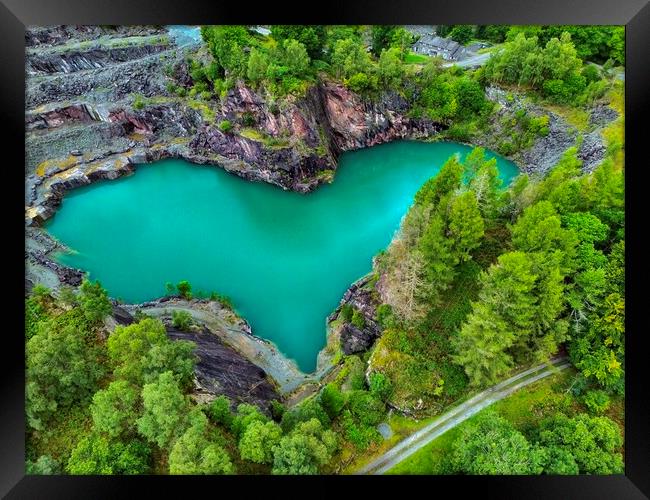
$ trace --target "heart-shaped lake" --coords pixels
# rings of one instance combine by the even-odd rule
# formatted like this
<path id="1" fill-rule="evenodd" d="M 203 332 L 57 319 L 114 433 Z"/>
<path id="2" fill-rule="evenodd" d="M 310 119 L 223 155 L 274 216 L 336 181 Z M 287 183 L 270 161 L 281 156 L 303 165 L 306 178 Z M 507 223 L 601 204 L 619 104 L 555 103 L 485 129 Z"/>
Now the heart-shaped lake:
<path id="1" fill-rule="evenodd" d="M 194 290 L 215 291 L 231 297 L 239 313 L 249 321 L 255 334 L 272 341 L 305 372 L 314 371 L 318 351 L 324 346 L 326 338 L 325 318 L 337 305 L 348 286 L 370 270 L 373 255 L 387 247 L 420 186 L 439 171 L 444 162 L 456 152 L 464 157 L 472 148 L 451 142 L 430 143 L 401 141 L 343 154 L 334 182 L 306 195 L 290 192 L 262 183 L 249 182 L 214 167 L 193 165 L 182 160 L 166 160 L 138 167 L 135 175 L 113 181 L 104 181 L 68 192 L 57 214 L 45 225 L 49 232 L 77 253 L 59 256 L 62 263 L 88 271 L 92 279 L 99 279 L 111 296 L 135 303 L 165 295 L 165 282 L 190 281 Z M 519 172 L 514 164 L 488 151 L 487 157 L 496 157 L 501 178 L 507 183 Z"/>

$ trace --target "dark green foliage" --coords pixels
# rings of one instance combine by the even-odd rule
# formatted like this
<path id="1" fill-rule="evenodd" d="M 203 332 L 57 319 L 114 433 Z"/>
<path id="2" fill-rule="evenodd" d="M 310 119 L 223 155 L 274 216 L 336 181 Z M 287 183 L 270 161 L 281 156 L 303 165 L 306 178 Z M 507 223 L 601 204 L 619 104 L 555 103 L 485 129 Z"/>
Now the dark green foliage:
<path id="1" fill-rule="evenodd" d="M 42 455 L 34 462 L 27 460 L 26 463 L 26 474 L 31 475 L 57 475 L 61 473 L 61 464 L 48 455 Z"/>
<path id="2" fill-rule="evenodd" d="M 331 419 L 335 418 L 339 415 L 345 404 L 346 400 L 345 396 L 335 384 L 329 383 L 324 387 L 320 393 L 320 403 L 323 408 Z"/>
<path id="3" fill-rule="evenodd" d="M 438 203 L 442 197 L 450 194 L 460 188 L 463 175 L 463 167 L 456 156 L 452 156 L 444 165 L 438 174 L 427 181 L 418 191 L 415 196 L 415 203 L 425 205 L 434 205 Z"/>
<path id="4" fill-rule="evenodd" d="M 271 414 L 274 421 L 280 422 L 283 416 L 286 411 L 286 407 L 278 400 L 271 400 L 270 407 Z"/>
<path id="5" fill-rule="evenodd" d="M 504 45 L 504 49 L 493 55 L 484 67 L 484 75 L 489 79 L 494 81 L 520 85 L 529 85 L 536 89 L 551 100 L 559 103 L 576 105 L 584 102 L 588 93 L 587 80 L 582 73 L 582 62 L 572 42 L 571 36 L 567 31 L 545 41 L 542 48 L 538 46 L 538 36 L 528 36 L 524 33 L 520 32 Z M 599 82 L 591 81 L 590 87 Z"/>
<path id="6" fill-rule="evenodd" d="M 193 323 L 192 317 L 189 312 L 182 310 L 177 311 L 172 311 L 172 325 L 182 331 L 189 331 Z"/>
<path id="7" fill-rule="evenodd" d="M 454 40 L 462 45 L 464 45 L 471 40 L 474 35 L 474 31 L 475 29 L 473 25 L 457 25 L 450 31 L 448 36 Z"/>
<path id="8" fill-rule="evenodd" d="M 507 25 L 479 25 L 476 30 L 475 37 L 479 39 L 490 41 L 494 43 L 501 43 L 505 41 L 507 33 L 510 27 Z"/>
<path id="9" fill-rule="evenodd" d="M 382 401 L 369 392 L 356 390 L 358 391 L 351 391 L 348 395 L 347 407 L 356 421 L 363 425 L 370 426 L 375 426 L 381 422 L 385 413 L 385 406 Z"/>

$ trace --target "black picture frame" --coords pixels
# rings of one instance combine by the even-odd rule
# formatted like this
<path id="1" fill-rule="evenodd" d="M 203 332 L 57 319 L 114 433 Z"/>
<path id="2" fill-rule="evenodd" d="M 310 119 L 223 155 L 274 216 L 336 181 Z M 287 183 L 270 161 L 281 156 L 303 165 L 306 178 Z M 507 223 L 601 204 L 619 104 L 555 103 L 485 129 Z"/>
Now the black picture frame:
<path id="1" fill-rule="evenodd" d="M 308 11 L 298 7 L 282 7 L 276 2 L 254 6 L 242 3 L 213 1 L 209 4 L 187 0 L 149 0 L 136 3 L 128 0 L 0 0 L 1 76 L 2 120 L 7 127 L 3 137 L 5 159 L 9 151 L 16 155 L 4 165 L 3 199 L 9 202 L 5 209 L 5 219 L 15 224 L 16 237 L 5 239 L 5 271 L 16 269 L 13 279 L 5 282 L 4 316 L 16 320 L 13 327 L 4 329 L 0 413 L 0 494 L 9 498 L 111 498 L 134 495 L 142 487 L 152 497 L 159 489 L 169 494 L 176 490 L 188 493 L 187 482 L 192 481 L 219 494 L 227 493 L 220 485 L 229 482 L 242 493 L 254 485 L 262 487 L 267 496 L 274 487 L 302 495 L 334 495 L 358 480 L 364 489 L 394 486 L 401 492 L 440 494 L 442 486 L 452 487 L 455 495 L 465 493 L 469 487 L 483 497 L 506 498 L 600 498 L 607 499 L 644 498 L 650 495 L 650 409 L 647 386 L 643 384 L 644 367 L 643 288 L 649 274 L 643 258 L 643 178 L 650 166 L 644 156 L 645 123 L 650 93 L 649 51 L 650 47 L 650 7 L 647 0 L 554 0 L 542 2 L 531 0 L 463 0 L 430 2 L 410 0 L 401 2 L 378 0 L 352 3 L 339 0 L 327 2 Z M 24 325 L 23 298 L 20 294 L 19 244 L 24 228 L 23 192 L 18 188 L 22 173 L 18 165 L 24 163 L 25 25 L 83 24 L 233 24 L 254 22 L 264 24 L 284 23 L 317 24 L 615 24 L 626 26 L 625 118 L 626 162 L 631 168 L 626 169 L 626 285 L 633 293 L 627 293 L 627 316 L 625 444 L 625 474 L 610 476 L 542 476 L 526 477 L 466 476 L 384 477 L 374 480 L 362 477 L 279 478 L 275 477 L 230 477 L 189 477 L 149 476 L 127 477 L 25 476 L 24 359 L 24 338 L 19 328 Z M 312 488 L 313 479 L 332 483 L 333 488 Z"/>

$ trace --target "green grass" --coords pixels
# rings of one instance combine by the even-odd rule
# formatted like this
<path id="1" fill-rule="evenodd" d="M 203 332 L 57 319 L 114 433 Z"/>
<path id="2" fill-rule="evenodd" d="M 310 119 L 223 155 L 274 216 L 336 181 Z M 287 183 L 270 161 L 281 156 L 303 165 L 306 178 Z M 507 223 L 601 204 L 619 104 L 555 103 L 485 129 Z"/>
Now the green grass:
<path id="1" fill-rule="evenodd" d="M 427 56 L 410 52 L 405 57 L 404 62 L 407 64 L 423 64 L 427 62 L 430 58 L 431 57 Z"/>

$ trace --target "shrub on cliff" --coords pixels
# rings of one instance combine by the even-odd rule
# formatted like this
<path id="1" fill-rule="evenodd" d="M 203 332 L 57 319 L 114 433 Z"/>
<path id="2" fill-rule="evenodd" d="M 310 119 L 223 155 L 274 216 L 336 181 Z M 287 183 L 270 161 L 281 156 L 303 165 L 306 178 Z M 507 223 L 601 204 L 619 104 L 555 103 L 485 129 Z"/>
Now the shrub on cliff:
<path id="1" fill-rule="evenodd" d="M 192 317 L 189 312 L 185 311 L 172 311 L 172 323 L 174 327 L 182 331 L 189 331 L 193 323 Z"/>

